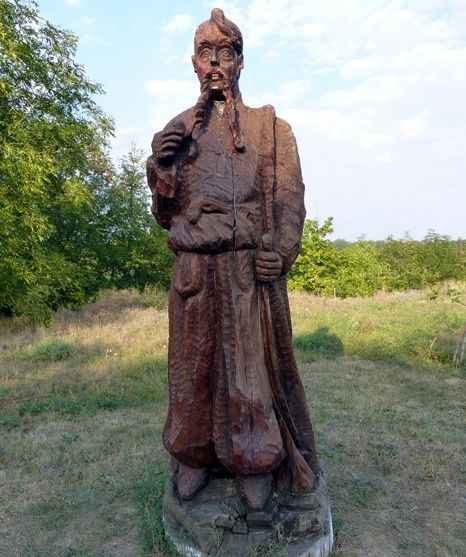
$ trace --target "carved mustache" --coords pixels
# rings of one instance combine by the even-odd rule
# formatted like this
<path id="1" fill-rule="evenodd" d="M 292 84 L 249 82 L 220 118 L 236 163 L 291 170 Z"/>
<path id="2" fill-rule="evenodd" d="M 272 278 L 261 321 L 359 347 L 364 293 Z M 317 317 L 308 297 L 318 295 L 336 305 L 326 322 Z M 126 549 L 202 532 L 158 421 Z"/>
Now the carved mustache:
<path id="1" fill-rule="evenodd" d="M 227 113 L 229 126 L 234 139 L 234 144 L 237 151 L 244 151 L 245 147 L 241 132 L 238 126 L 238 117 L 236 109 L 236 104 L 233 95 L 230 82 L 221 71 L 211 71 L 205 75 L 201 85 L 201 94 L 194 108 L 194 117 L 190 135 L 197 140 L 206 115 L 206 111 L 209 101 L 209 82 L 214 73 L 227 82 L 227 86 L 222 92 L 227 105 Z"/>
<path id="2" fill-rule="evenodd" d="M 218 79 L 224 81 L 226 85 L 225 89 L 230 89 L 231 85 L 229 81 L 223 72 L 219 70 L 212 70 L 205 74 L 204 78 L 201 84 L 201 94 L 206 97 L 205 99 L 207 102 L 208 96 L 208 91 L 212 83 L 212 76 L 214 75 L 218 76 Z"/>
<path id="3" fill-rule="evenodd" d="M 223 80 L 228 81 L 225 75 L 222 71 L 218 70 L 212 70 L 206 74 L 203 81 L 203 85 L 211 80 L 213 76 L 218 76 L 219 79 Z"/>

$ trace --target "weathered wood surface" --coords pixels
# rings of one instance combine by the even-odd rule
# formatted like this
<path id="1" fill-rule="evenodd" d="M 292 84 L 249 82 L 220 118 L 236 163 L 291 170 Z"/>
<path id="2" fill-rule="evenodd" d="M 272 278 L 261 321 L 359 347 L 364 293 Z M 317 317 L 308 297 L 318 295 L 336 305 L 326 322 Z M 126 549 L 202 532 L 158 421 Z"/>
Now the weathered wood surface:
<path id="1" fill-rule="evenodd" d="M 264 512 L 251 513 L 239 496 L 235 480 L 227 478 L 212 478 L 208 485 L 191 501 L 183 501 L 177 497 L 175 484 L 170 479 L 165 493 L 164 506 L 164 520 L 166 533 L 172 540 L 182 555 L 202 557 L 246 557 L 250 555 L 260 555 L 260 548 L 267 544 L 287 552 L 288 557 L 325 557 L 330 554 L 330 550 L 333 543 L 333 533 L 328 495 L 324 480 L 319 476 L 315 491 L 307 495 L 295 496 L 290 494 L 275 497 Z"/>
<path id="2" fill-rule="evenodd" d="M 164 432 L 164 445 L 172 457 L 172 484 L 165 499 L 165 520 L 168 533 L 181 544 L 181 528 L 197 542 L 199 555 L 245 555 L 263 541 L 275 539 L 280 531 L 296 550 L 301 537 L 307 549 L 313 540 L 331 540 L 328 502 L 316 453 L 313 429 L 293 350 L 291 322 L 285 278 L 298 254 L 305 215 L 304 190 L 296 141 L 289 125 L 276 116 L 272 106 L 252 109 L 243 104 L 239 88 L 239 77 L 244 65 L 242 32 L 216 8 L 195 33 L 193 65 L 200 82 L 201 93 L 196 105 L 173 118 L 152 140 L 153 153 L 147 162 L 148 180 L 153 199 L 152 212 L 159 223 L 169 230 L 169 245 L 176 255 L 169 301 L 169 410 Z"/>

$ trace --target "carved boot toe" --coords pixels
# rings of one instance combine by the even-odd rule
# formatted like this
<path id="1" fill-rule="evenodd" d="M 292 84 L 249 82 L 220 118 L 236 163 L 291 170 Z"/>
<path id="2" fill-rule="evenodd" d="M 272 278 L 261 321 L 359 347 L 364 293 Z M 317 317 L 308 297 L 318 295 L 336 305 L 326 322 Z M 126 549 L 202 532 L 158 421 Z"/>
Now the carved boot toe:
<path id="1" fill-rule="evenodd" d="M 179 463 L 177 484 L 179 496 L 185 500 L 190 500 L 208 483 L 208 473 L 207 468 L 195 468 Z"/>
<path id="2" fill-rule="evenodd" d="M 239 481 L 239 487 L 247 505 L 252 510 L 262 510 L 265 506 L 272 492 L 272 477 L 270 473 L 258 474 L 246 476 L 239 476 L 238 483 Z"/>

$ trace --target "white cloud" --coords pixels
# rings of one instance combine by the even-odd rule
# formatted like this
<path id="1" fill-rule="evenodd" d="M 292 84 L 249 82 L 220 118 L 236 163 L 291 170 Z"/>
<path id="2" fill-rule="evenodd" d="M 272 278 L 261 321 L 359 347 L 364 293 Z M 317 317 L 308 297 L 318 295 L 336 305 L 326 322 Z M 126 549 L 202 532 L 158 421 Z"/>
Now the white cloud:
<path id="1" fill-rule="evenodd" d="M 466 2 L 462 0 L 301 0 L 203 0 L 205 8 L 219 7 L 242 29 L 245 45 L 246 69 L 242 79 L 244 101 L 252 106 L 274 103 L 278 114 L 291 123 L 298 140 L 305 181 L 310 184 L 307 200 L 309 216 L 334 215 L 338 234 L 350 238 L 365 233 L 376 238 L 390 233 L 401 234 L 409 228 L 418 237 L 430 227 L 453 234 L 450 224 L 465 218 L 459 211 L 460 202 L 448 203 L 446 192 L 455 192 L 455 200 L 465 195 L 466 171 L 466 112 L 464 100 L 466 88 Z M 144 88 L 153 97 L 151 127 L 160 129 L 178 112 L 194 104 L 198 93 L 197 81 L 186 74 L 173 74 L 186 79 L 150 80 Z M 166 24 L 164 37 L 170 42 L 169 34 L 194 28 L 197 23 L 182 14 Z M 180 48 L 176 53 L 179 60 L 189 57 Z M 247 73 L 257 57 L 261 60 L 251 74 Z M 249 95 L 245 82 L 253 85 L 254 98 Z M 262 74 L 264 61 L 269 75 Z"/>
<path id="2" fill-rule="evenodd" d="M 150 95 L 154 100 L 151 105 L 150 110 L 150 120 L 147 124 L 153 132 L 162 129 L 173 117 L 195 104 L 199 95 L 199 86 L 196 80 L 172 79 L 161 80 L 153 79 L 147 82 L 144 87 L 145 92 Z"/>
<path id="3" fill-rule="evenodd" d="M 173 17 L 169 22 L 162 27 L 162 31 L 170 34 L 179 33 L 186 31 L 192 28 L 193 24 L 193 20 L 191 15 L 187 14 L 178 14 Z"/>
<path id="4" fill-rule="evenodd" d="M 459 206 L 466 206 L 466 164 L 464 156 L 466 152 L 466 112 L 464 101 L 466 86 L 466 39 L 457 20 L 466 21 L 466 2 L 431 0 L 425 2 L 393 0 L 358 1 L 332 0 L 322 3 L 293 0 L 281 8 L 277 5 L 270 9 L 250 47 L 265 51 L 278 40 L 287 40 L 287 51 L 306 53 L 293 64 L 287 59 L 275 59 L 273 64 L 287 63 L 287 74 L 307 78 L 309 84 L 304 95 L 288 94 L 278 83 L 273 91 L 254 100 L 260 105 L 273 99 L 277 112 L 291 123 L 297 137 L 305 181 L 309 186 L 306 196 L 309 217 L 334 215 L 338 235 L 352 239 L 363 232 L 375 238 L 390 234 L 402 235 L 404 230 L 410 230 L 419 238 L 431 227 L 455 235 L 464 234 L 464 216 Z M 266 0 L 252 0 L 245 32 L 253 33 L 252 13 L 259 17 Z M 457 203 L 447 202 L 450 195 L 454 194 Z"/>
<path id="5" fill-rule="evenodd" d="M 264 94 L 259 98 L 251 98 L 251 104 L 273 104 L 282 107 L 295 105 L 311 90 L 311 82 L 307 79 L 297 79 L 295 80 L 288 80 L 278 85 L 277 91 Z"/>
<path id="6" fill-rule="evenodd" d="M 119 126 L 115 130 L 115 134 L 112 143 L 112 159 L 116 162 L 123 156 L 127 155 L 130 145 L 133 143 L 148 156 L 150 153 L 150 144 L 154 130 L 149 126 L 138 127 L 134 126 L 125 127 Z"/>
<path id="7" fill-rule="evenodd" d="M 104 41 L 100 35 L 91 33 L 84 33 L 80 35 L 79 40 L 80 44 L 89 44 L 100 45 L 105 44 Z"/>
<path id="8" fill-rule="evenodd" d="M 362 147 L 367 150 L 376 150 L 380 147 L 386 146 L 392 142 L 392 138 L 389 134 L 377 132 L 369 132 L 363 131 L 359 133 L 359 142 Z M 387 152 L 384 150 L 383 154 Z M 386 156 L 384 160 L 386 163 Z"/>
<path id="9" fill-rule="evenodd" d="M 86 16 L 80 18 L 80 24 L 85 27 L 91 27 L 95 24 L 95 20 L 93 18 Z"/>
<path id="10" fill-rule="evenodd" d="M 419 113 L 410 118 L 405 119 L 396 121 L 396 126 L 401 136 L 408 139 L 413 138 L 421 137 L 425 130 L 425 116 L 423 113 Z"/>
<path id="11" fill-rule="evenodd" d="M 175 62 L 177 62 L 180 58 L 181 57 L 177 54 L 173 54 L 163 58 L 163 63 L 166 65 L 171 65 Z"/>
<path id="12" fill-rule="evenodd" d="M 384 163 L 388 164 L 392 162 L 393 158 L 391 153 L 388 151 L 384 151 L 377 157 L 378 162 Z"/>
<path id="13" fill-rule="evenodd" d="M 456 128 L 457 120 L 451 117 L 453 112 L 464 115 L 463 96 L 466 89 L 466 42 L 459 32 L 456 23 L 456 11 L 460 10 L 461 3 L 454 1 L 442 2 L 431 0 L 421 9 L 421 3 L 395 0 L 375 0 L 369 3 L 364 0 L 335 0 L 324 3 L 301 0 L 268 3 L 264 0 L 252 0 L 247 19 L 249 32 L 254 32 L 254 40 L 251 46 L 273 44 L 277 37 L 287 39 L 288 49 L 301 48 L 308 52 L 309 82 L 306 92 L 317 90 L 321 76 L 335 75 L 328 92 L 308 95 L 308 100 L 295 96 L 288 105 L 306 107 L 315 115 L 316 111 L 337 111 L 346 130 L 360 129 L 360 133 L 350 134 L 365 150 L 368 138 L 385 136 L 394 126 L 399 135 L 406 139 L 419 137 L 423 133 L 437 134 L 444 131 L 445 124 Z M 426 123 L 433 118 L 443 125 L 436 128 L 426 127 Z M 280 103 L 281 89 L 277 86 L 277 91 L 270 94 Z M 437 12 L 446 4 L 450 4 L 450 14 Z M 296 71 L 302 75 L 302 66 L 296 63 Z M 257 31 L 253 26 L 260 21 Z M 382 154 L 384 147 L 381 141 L 380 148 Z"/>
<path id="14" fill-rule="evenodd" d="M 186 92 L 192 93 L 198 90 L 198 88 L 194 80 L 190 81 L 177 79 L 169 79 L 163 80 L 151 79 L 145 85 L 145 91 L 150 94 L 162 97 L 166 97 L 185 96 Z"/>

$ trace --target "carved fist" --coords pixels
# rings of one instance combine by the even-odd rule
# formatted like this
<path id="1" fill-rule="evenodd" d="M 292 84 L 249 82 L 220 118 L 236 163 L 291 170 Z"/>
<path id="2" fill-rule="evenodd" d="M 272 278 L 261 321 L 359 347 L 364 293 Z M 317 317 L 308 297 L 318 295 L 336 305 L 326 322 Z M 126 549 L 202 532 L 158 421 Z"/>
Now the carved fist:
<path id="1" fill-rule="evenodd" d="M 157 155 L 158 161 L 165 165 L 172 164 L 178 149 L 186 134 L 186 125 L 181 121 L 175 121 L 170 127 L 164 130 L 161 135 L 159 142 L 159 147 Z"/>
<path id="2" fill-rule="evenodd" d="M 256 253 L 256 275 L 259 280 L 265 282 L 270 282 L 276 280 L 281 275 L 283 263 L 282 258 L 276 251 L 265 251 L 261 250 Z"/>

